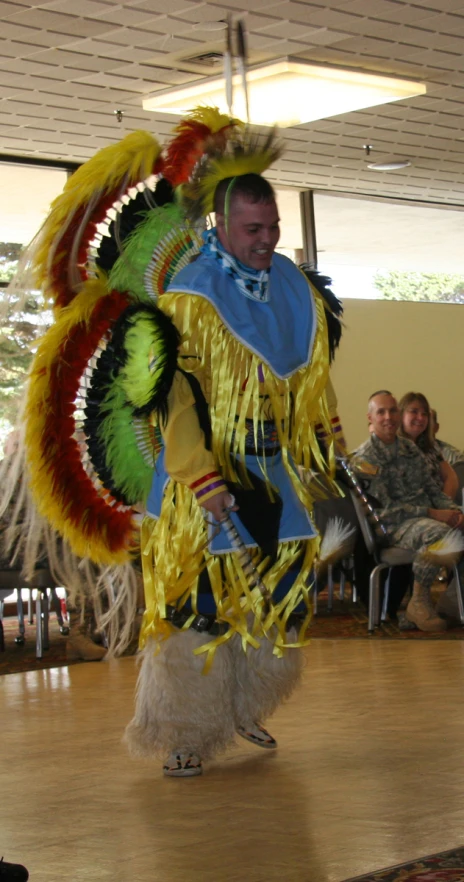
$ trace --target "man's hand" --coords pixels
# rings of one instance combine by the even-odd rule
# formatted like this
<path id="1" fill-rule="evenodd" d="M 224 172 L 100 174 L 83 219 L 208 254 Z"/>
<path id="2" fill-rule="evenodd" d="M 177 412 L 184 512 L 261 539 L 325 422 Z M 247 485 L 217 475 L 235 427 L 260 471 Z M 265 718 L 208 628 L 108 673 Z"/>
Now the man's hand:
<path id="1" fill-rule="evenodd" d="M 460 511 L 452 510 L 428 509 L 428 517 L 446 524 L 451 528 L 464 529 L 464 516 Z"/>
<path id="2" fill-rule="evenodd" d="M 234 502 L 233 496 L 229 492 L 225 491 L 212 497 L 208 500 L 202 503 L 202 507 L 212 514 L 215 520 L 219 522 L 223 519 L 225 513 L 229 511 L 237 511 L 238 507 Z"/>

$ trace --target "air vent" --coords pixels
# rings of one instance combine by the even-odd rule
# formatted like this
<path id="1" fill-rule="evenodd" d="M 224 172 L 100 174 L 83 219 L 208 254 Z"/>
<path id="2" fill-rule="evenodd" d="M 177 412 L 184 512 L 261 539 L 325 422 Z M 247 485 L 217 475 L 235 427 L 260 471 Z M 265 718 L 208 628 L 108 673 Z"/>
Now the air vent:
<path id="1" fill-rule="evenodd" d="M 219 52 L 209 52 L 200 55 L 179 59 L 179 62 L 190 65 L 196 65 L 213 69 L 223 65 L 223 54 Z"/>

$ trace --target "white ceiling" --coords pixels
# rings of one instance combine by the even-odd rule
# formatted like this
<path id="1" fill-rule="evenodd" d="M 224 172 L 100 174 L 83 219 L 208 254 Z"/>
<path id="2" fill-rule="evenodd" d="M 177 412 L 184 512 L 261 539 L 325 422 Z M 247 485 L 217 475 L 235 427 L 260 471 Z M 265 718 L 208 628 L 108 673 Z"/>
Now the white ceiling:
<path id="1" fill-rule="evenodd" d="M 134 128 L 146 128 L 164 140 L 176 118 L 142 111 L 142 97 L 166 86 L 197 78 L 208 68 L 187 63 L 185 58 L 223 50 L 224 32 L 212 28 L 229 13 L 245 20 L 251 63 L 289 55 L 321 63 L 339 64 L 421 80 L 427 84 L 427 95 L 284 130 L 287 151 L 268 177 L 284 186 L 326 189 L 464 205 L 464 0 L 427 0 L 426 4 L 386 0 L 319 0 L 310 3 L 299 0 L 221 0 L 209 3 L 186 0 L 78 0 L 0 0 L 1 25 L 0 52 L 0 154 L 81 161 Z M 410 158 L 413 166 L 397 172 L 368 171 L 364 144 L 372 144 L 371 160 Z M 120 125 L 113 111 L 119 109 L 125 114 Z"/>

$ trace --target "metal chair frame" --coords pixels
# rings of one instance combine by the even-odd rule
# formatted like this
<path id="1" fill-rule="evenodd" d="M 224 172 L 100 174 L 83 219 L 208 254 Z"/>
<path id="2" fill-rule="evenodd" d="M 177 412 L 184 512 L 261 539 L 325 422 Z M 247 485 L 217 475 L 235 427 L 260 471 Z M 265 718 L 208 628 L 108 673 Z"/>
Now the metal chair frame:
<path id="1" fill-rule="evenodd" d="M 18 644 L 24 643 L 25 628 L 24 613 L 24 604 L 22 596 L 22 588 L 29 589 L 28 612 L 28 620 L 31 625 L 33 621 L 32 610 L 32 591 L 37 590 L 36 601 L 36 657 L 40 659 L 43 655 L 43 651 L 49 648 L 49 605 L 48 590 L 50 590 L 51 598 L 62 633 L 68 633 L 63 620 L 60 601 L 56 593 L 57 585 L 49 570 L 44 568 L 36 570 L 30 580 L 23 580 L 20 571 L 10 569 L 6 570 L 0 570 L 0 593 L 4 596 L 0 597 L 0 620 L 3 619 L 4 601 L 7 595 L 16 592 L 19 632 L 15 640 Z"/>
<path id="2" fill-rule="evenodd" d="M 373 633 L 375 628 L 380 626 L 381 620 L 385 620 L 388 597 L 389 581 L 393 567 L 413 563 L 415 552 L 395 546 L 381 548 L 378 543 L 373 530 L 368 520 L 362 504 L 354 491 L 350 491 L 361 531 L 368 551 L 374 557 L 375 565 L 370 574 L 369 581 L 368 628 L 369 633 Z M 464 604 L 463 589 L 457 565 L 455 563 L 452 568 L 457 583 L 457 599 L 461 625 L 464 626 Z M 388 571 L 382 615 L 380 609 L 380 575 L 384 569 Z"/>

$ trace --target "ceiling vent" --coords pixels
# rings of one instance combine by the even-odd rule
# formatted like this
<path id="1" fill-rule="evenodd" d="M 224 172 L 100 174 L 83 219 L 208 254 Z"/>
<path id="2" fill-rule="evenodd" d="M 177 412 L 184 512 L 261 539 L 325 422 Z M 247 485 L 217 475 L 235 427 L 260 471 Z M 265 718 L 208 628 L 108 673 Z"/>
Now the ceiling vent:
<path id="1" fill-rule="evenodd" d="M 179 63 L 182 64 L 192 66 L 196 66 L 213 70 L 222 66 L 223 62 L 223 54 L 219 52 L 207 52 L 202 54 L 179 59 Z"/>

